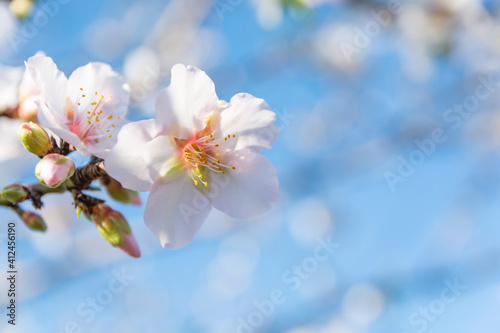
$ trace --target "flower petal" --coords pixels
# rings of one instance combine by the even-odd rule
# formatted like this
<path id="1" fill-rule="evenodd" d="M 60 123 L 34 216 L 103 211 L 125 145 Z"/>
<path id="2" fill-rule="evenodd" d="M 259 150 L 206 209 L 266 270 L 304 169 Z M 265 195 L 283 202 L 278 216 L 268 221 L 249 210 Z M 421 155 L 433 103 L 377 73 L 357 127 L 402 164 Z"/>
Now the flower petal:
<path id="1" fill-rule="evenodd" d="M 155 179 L 166 176 L 167 173 L 179 163 L 178 152 L 171 141 L 171 138 L 163 135 L 158 135 L 150 141 L 143 147 L 144 153 L 143 157 L 145 162 L 148 166 L 151 179 Z"/>
<path id="2" fill-rule="evenodd" d="M 64 121 L 59 113 L 52 113 L 45 103 L 38 101 L 38 111 L 37 115 L 40 125 L 47 129 L 51 131 L 60 138 L 77 148 L 81 153 L 88 157 L 90 154 L 85 147 L 81 142 L 77 135 L 73 133 L 64 125 Z"/>
<path id="3" fill-rule="evenodd" d="M 68 95 L 74 105 L 77 105 L 77 99 L 80 95 L 80 104 L 79 110 L 85 112 L 89 109 L 89 104 L 93 102 L 99 102 L 102 95 L 106 101 L 99 107 L 104 110 L 106 115 L 125 116 L 128 107 L 130 95 L 128 86 L 120 75 L 112 70 L 108 64 L 94 62 L 78 68 L 72 73 L 68 81 Z M 86 97 L 81 97 L 83 94 Z"/>
<path id="4" fill-rule="evenodd" d="M 194 133 L 204 129 L 205 122 L 211 113 L 218 109 L 218 98 L 216 94 L 214 84 L 206 73 L 195 67 L 178 64 L 173 66 L 171 73 L 172 73 L 171 84 L 160 93 L 156 103 L 156 119 L 158 127 L 164 130 L 168 135 L 183 139 L 191 138 Z"/>
<path id="5" fill-rule="evenodd" d="M 234 149 L 238 150 L 246 148 L 251 148 L 257 152 L 267 148 L 271 148 L 280 133 L 278 127 L 273 124 L 276 118 L 276 114 L 271 110 L 265 101 L 245 93 L 241 93 L 234 96 L 225 108 L 220 114 L 219 127 L 220 136 L 225 137 L 228 135 L 236 135 L 237 142 Z"/>
<path id="6" fill-rule="evenodd" d="M 60 71 L 58 69 L 56 65 L 51 58 L 41 55 L 36 55 L 29 58 L 27 62 L 25 63 L 26 67 L 39 89 L 44 101 L 47 103 L 51 112 L 63 112 L 65 105 L 65 98 L 67 91 L 67 85 L 68 81 L 65 75 Z"/>
<path id="7" fill-rule="evenodd" d="M 19 85 L 19 101 L 21 102 L 31 97 L 34 97 L 40 95 L 40 92 L 36 83 L 31 76 L 31 75 L 28 70 L 25 69 L 24 72 L 22 79 Z M 37 56 L 46 56 L 44 52 L 40 51 L 39 51 L 34 55 Z"/>
<path id="8" fill-rule="evenodd" d="M 108 174 L 119 181 L 126 188 L 139 191 L 149 191 L 153 183 L 156 178 L 152 178 L 154 165 L 151 165 L 152 156 L 165 155 L 165 162 L 169 157 L 169 150 L 165 146 L 160 152 L 161 147 L 149 145 L 156 135 L 155 120 L 145 120 L 131 123 L 124 126 L 119 133 L 116 145 L 111 150 L 105 159 L 105 167 Z"/>
<path id="9" fill-rule="evenodd" d="M 211 210 L 212 206 L 207 197 L 197 190 L 186 172 L 182 172 L 179 176 L 172 178 L 166 183 L 158 182 L 154 184 L 148 199 L 144 215 L 144 220 L 149 229 L 157 236 L 163 246 L 172 250 L 180 248 L 191 242 L 194 236 L 199 229 Z"/>
<path id="10" fill-rule="evenodd" d="M 228 156 L 227 163 L 232 166 L 236 166 L 236 170 L 229 174 L 210 173 L 211 182 L 209 186 L 210 193 L 209 196 L 215 208 L 235 218 L 250 218 L 271 209 L 271 203 L 276 202 L 279 196 L 279 184 L 275 168 L 266 157 L 249 149 L 245 149 L 234 152 Z"/>

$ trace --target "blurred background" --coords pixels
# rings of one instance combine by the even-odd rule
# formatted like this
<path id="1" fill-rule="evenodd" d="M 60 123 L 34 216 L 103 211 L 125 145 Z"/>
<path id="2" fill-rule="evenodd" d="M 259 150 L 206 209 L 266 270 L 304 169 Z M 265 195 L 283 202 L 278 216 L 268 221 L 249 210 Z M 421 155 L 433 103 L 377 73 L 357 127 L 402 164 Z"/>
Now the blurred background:
<path id="1" fill-rule="evenodd" d="M 280 182 L 280 202 L 268 213 L 248 221 L 234 220 L 214 210 L 193 243 L 175 252 L 164 249 L 142 221 L 143 207 L 131 207 L 108 201 L 126 216 L 141 247 L 142 257 L 134 260 L 105 242 L 90 222 L 76 218 L 70 195 L 47 195 L 42 214 L 49 227 L 45 234 L 30 231 L 8 209 L 0 209 L 2 248 L 1 268 L 6 271 L 6 223 L 17 220 L 18 304 L 16 327 L 6 324 L 6 280 L 2 278 L 0 332 L 117 333 L 211 332 L 364 333 L 465 332 L 497 333 L 500 329 L 500 91 L 500 1 L 492 0 L 371 1 L 367 0 L 141 0 L 41 0 L 34 3 L 0 1 L 0 106 L 9 105 L 25 60 L 41 49 L 67 74 L 92 60 L 110 63 L 131 85 L 133 101 L 127 118 L 136 120 L 154 117 L 154 102 L 159 90 L 168 85 L 171 65 L 179 62 L 199 66 L 214 80 L 219 98 L 227 101 L 236 93 L 247 92 L 266 100 L 276 113 L 281 134 L 274 148 L 263 153 L 276 165 Z M 36 183 L 33 171 L 37 158 L 24 151 L 15 134 L 20 121 L 0 117 L 0 186 L 16 182 Z"/>

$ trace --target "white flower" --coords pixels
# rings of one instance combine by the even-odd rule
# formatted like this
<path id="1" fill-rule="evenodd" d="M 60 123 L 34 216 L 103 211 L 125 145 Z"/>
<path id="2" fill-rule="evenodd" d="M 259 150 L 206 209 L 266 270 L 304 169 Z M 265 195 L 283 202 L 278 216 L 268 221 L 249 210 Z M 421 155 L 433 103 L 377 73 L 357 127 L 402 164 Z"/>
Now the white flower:
<path id="1" fill-rule="evenodd" d="M 114 134 L 121 126 L 129 104 L 129 92 L 127 86 L 119 75 L 111 69 L 109 65 L 101 63 L 91 63 L 75 70 L 68 79 L 62 72 L 58 70 L 51 58 L 43 56 L 35 56 L 30 58 L 26 64 L 28 71 L 40 90 L 42 98 L 39 104 L 38 118 L 41 125 L 50 130 L 67 142 L 74 146 L 86 156 L 93 155 L 103 158 L 116 141 Z"/>
<path id="2" fill-rule="evenodd" d="M 24 73 L 20 84 L 18 90 L 18 117 L 26 121 L 32 121 L 38 118 L 37 117 L 38 107 L 36 103 L 40 98 L 40 92 L 37 85 L 32 78 L 28 70 L 23 67 Z M 45 56 L 44 52 L 37 52 L 36 55 Z"/>
<path id="3" fill-rule="evenodd" d="M 20 32 L 16 31 L 20 24 L 12 12 L 9 7 L 11 3 L 3 1 L 0 1 L 0 22 L 2 22 L 0 26 L 0 53 L 2 56 L 7 54 L 7 55 L 12 53 L 12 51 L 17 51 L 18 45 L 11 42 L 16 39 L 16 34 L 20 34 Z"/>
<path id="4" fill-rule="evenodd" d="M 37 107 L 34 102 L 39 96 L 39 90 L 24 66 L 19 66 L 15 67 L 5 66 L 0 64 L 0 113 L 5 112 L 10 112 L 13 117 L 17 117 L 27 121 L 32 121 L 36 119 Z M 37 55 L 42 55 L 44 52 L 38 52 Z"/>
<path id="5" fill-rule="evenodd" d="M 214 84 L 204 72 L 194 67 L 177 64 L 172 69 L 171 85 L 162 91 L 156 102 L 156 119 L 131 123 L 124 126 L 118 136 L 118 141 L 105 160 L 105 166 L 108 173 L 122 183 L 124 187 L 141 191 L 151 191 L 148 199 L 144 216 L 145 223 L 157 236 L 163 246 L 172 249 L 180 248 L 190 242 L 213 207 L 235 218 L 249 218 L 268 210 L 278 198 L 278 181 L 275 168 L 268 159 L 259 153 L 262 149 L 271 148 L 278 135 L 278 128 L 273 124 L 276 116 L 264 101 L 247 94 L 237 94 L 227 103 L 220 103 L 216 94 Z"/>
<path id="6" fill-rule="evenodd" d="M 22 66 L 16 67 L 7 66 L 0 64 L 0 113 L 16 108 L 18 104 L 18 91 L 20 83 L 23 77 L 24 69 Z"/>

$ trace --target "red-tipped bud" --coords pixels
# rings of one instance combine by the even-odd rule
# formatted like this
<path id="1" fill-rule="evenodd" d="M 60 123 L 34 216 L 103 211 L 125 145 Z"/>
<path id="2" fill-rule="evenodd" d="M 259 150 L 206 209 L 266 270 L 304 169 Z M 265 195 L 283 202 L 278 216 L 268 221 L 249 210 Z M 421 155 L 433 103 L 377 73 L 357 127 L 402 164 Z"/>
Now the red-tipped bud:
<path id="1" fill-rule="evenodd" d="M 140 249 L 132 233 L 128 223 L 122 214 L 112 209 L 105 204 L 99 204 L 94 207 L 91 216 L 92 221 L 94 222 L 101 236 L 112 245 L 119 248 L 126 253 L 133 257 L 138 258 L 140 257 Z"/>
<path id="2" fill-rule="evenodd" d="M 131 256 L 135 258 L 139 258 L 141 256 L 140 249 L 135 238 L 132 234 L 123 234 L 123 243 L 116 246 L 119 248 L 124 252 Z"/>
<path id="3" fill-rule="evenodd" d="M 28 228 L 33 229 L 31 230 L 41 231 L 43 232 L 47 230 L 47 226 L 41 216 L 32 212 L 27 211 L 23 211 L 21 215 L 21 218 Z"/>
<path id="4" fill-rule="evenodd" d="M 117 201 L 128 204 L 138 205 L 142 204 L 139 194 L 137 191 L 130 190 L 123 187 L 120 182 L 110 177 L 102 177 L 101 182 L 105 187 L 107 192 L 110 196 L 112 198 Z"/>
<path id="5" fill-rule="evenodd" d="M 32 122 L 28 123 L 23 123 L 18 129 L 17 133 L 20 140 L 25 148 L 30 152 L 38 156 L 38 157 L 42 157 L 49 153 L 52 149 L 52 145 L 49 137 L 47 133 L 43 128 L 36 124 Z"/>

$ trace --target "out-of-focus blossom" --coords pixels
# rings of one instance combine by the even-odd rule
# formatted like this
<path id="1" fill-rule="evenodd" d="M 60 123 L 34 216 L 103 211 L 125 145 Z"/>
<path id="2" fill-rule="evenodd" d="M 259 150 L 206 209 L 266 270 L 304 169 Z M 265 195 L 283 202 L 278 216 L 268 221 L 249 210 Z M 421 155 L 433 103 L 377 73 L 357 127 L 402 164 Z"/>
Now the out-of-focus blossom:
<path id="1" fill-rule="evenodd" d="M 24 70 L 22 66 L 18 67 L 5 66 L 0 64 L 0 113 L 16 108 L 18 104 L 18 93 L 19 85 L 21 81 L 23 76 Z"/>
<path id="2" fill-rule="evenodd" d="M 62 184 L 66 180 L 74 174 L 75 169 L 75 165 L 73 161 L 68 157 L 57 154 L 47 154 L 42 160 L 37 163 L 35 170 L 35 174 L 40 183 L 49 187 L 56 187 Z"/>
<path id="3" fill-rule="evenodd" d="M 38 116 L 40 124 L 53 132 L 61 138 L 75 147 L 86 156 L 94 155 L 103 158 L 115 142 L 115 133 L 123 124 L 123 118 L 127 110 L 129 101 L 129 94 L 128 87 L 117 73 L 113 71 L 109 65 L 101 63 L 91 63 L 75 70 L 68 79 L 57 67 L 50 57 L 34 56 L 29 59 L 26 66 L 41 92 L 42 100 L 38 102 L 39 109 Z"/>
<path id="4" fill-rule="evenodd" d="M 12 160 L 21 156 L 23 159 L 30 155 L 25 153 L 23 146 L 16 133 L 17 130 L 20 125 L 19 121 L 15 119 L 10 119 L 4 118 L 0 120 L 0 141 L 2 144 L 2 149 L 0 149 L 0 163 Z M 19 169 L 19 166 L 16 167 Z"/>
<path id="5" fill-rule="evenodd" d="M 21 119 L 25 121 L 33 121 L 37 119 L 37 115 L 38 107 L 36 102 L 40 97 L 40 92 L 37 85 L 27 70 L 24 70 L 24 74 L 18 89 L 18 96 L 19 100 L 18 104 L 17 116 Z M 45 54 L 42 52 L 38 52 L 36 55 L 44 56 Z"/>
<path id="6" fill-rule="evenodd" d="M 173 0 L 168 3 L 151 33 L 143 44 L 126 56 L 123 68 L 124 77 L 131 87 L 131 96 L 132 102 L 139 107 L 147 115 L 154 111 L 154 102 L 160 90 L 164 87 L 163 83 L 169 79 L 170 69 L 181 59 L 199 67 L 209 67 L 217 62 L 224 48 L 220 33 L 215 29 L 203 25 L 203 22 L 214 8 L 215 4 L 209 1 L 189 0 Z M 133 20 L 137 20 L 135 11 L 133 11 Z"/>
<path id="7" fill-rule="evenodd" d="M 21 18 L 25 18 L 29 16 L 32 12 L 34 7 L 34 3 L 33 0 L 12 0 L 10 3 L 10 9 L 12 13 Z"/>
<path id="8" fill-rule="evenodd" d="M 359 283 L 348 289 L 343 298 L 342 308 L 345 316 L 358 325 L 367 326 L 381 314 L 385 304 L 384 294 L 376 287 L 367 283 Z"/>
<path id="9" fill-rule="evenodd" d="M 39 90 L 29 74 L 23 66 L 15 67 L 0 65 L 0 113 L 5 112 L 10 112 L 9 116 L 15 118 L 20 118 L 26 121 L 35 121 L 38 107 L 35 102 L 39 97 Z M 38 52 L 37 55 L 43 55 L 43 52 Z"/>
<path id="10" fill-rule="evenodd" d="M 284 11 L 287 9 L 297 9 L 301 10 L 313 8 L 323 4 L 336 2 L 338 0 L 253 0 L 253 2 L 256 7 L 258 21 L 263 28 L 270 29 L 274 28 L 282 22 L 284 15 Z"/>
<path id="11" fill-rule="evenodd" d="M 12 48 L 10 44 L 10 39 L 13 33 L 17 27 L 17 20 L 15 16 L 12 12 L 9 7 L 9 3 L 6 1 L 0 1 L 0 22 L 2 22 L 0 26 L 0 54 L 7 54 L 11 52 Z"/>
<path id="12" fill-rule="evenodd" d="M 366 57 L 366 50 L 361 50 L 358 52 L 346 52 L 346 45 L 352 43 L 355 37 L 355 27 L 350 23 L 334 23 L 336 24 L 326 25 L 317 31 L 312 45 L 319 62 L 334 70 L 349 74 L 358 69 Z"/>
<path id="13" fill-rule="evenodd" d="M 149 120 L 125 125 L 119 135 L 118 142 L 105 161 L 106 170 L 126 187 L 140 191 L 151 191 L 148 199 L 144 216 L 145 223 L 157 236 L 164 247 L 175 249 L 182 247 L 191 241 L 213 206 L 234 218 L 249 218 L 268 210 L 278 197 L 278 180 L 273 165 L 258 152 L 272 146 L 278 135 L 278 127 L 273 125 L 276 116 L 264 101 L 247 94 L 237 94 L 227 103 L 220 103 L 216 94 L 214 84 L 206 74 L 197 68 L 178 64 L 172 68 L 172 80 L 170 86 L 161 92 L 156 104 L 157 117 L 155 121 Z"/>

